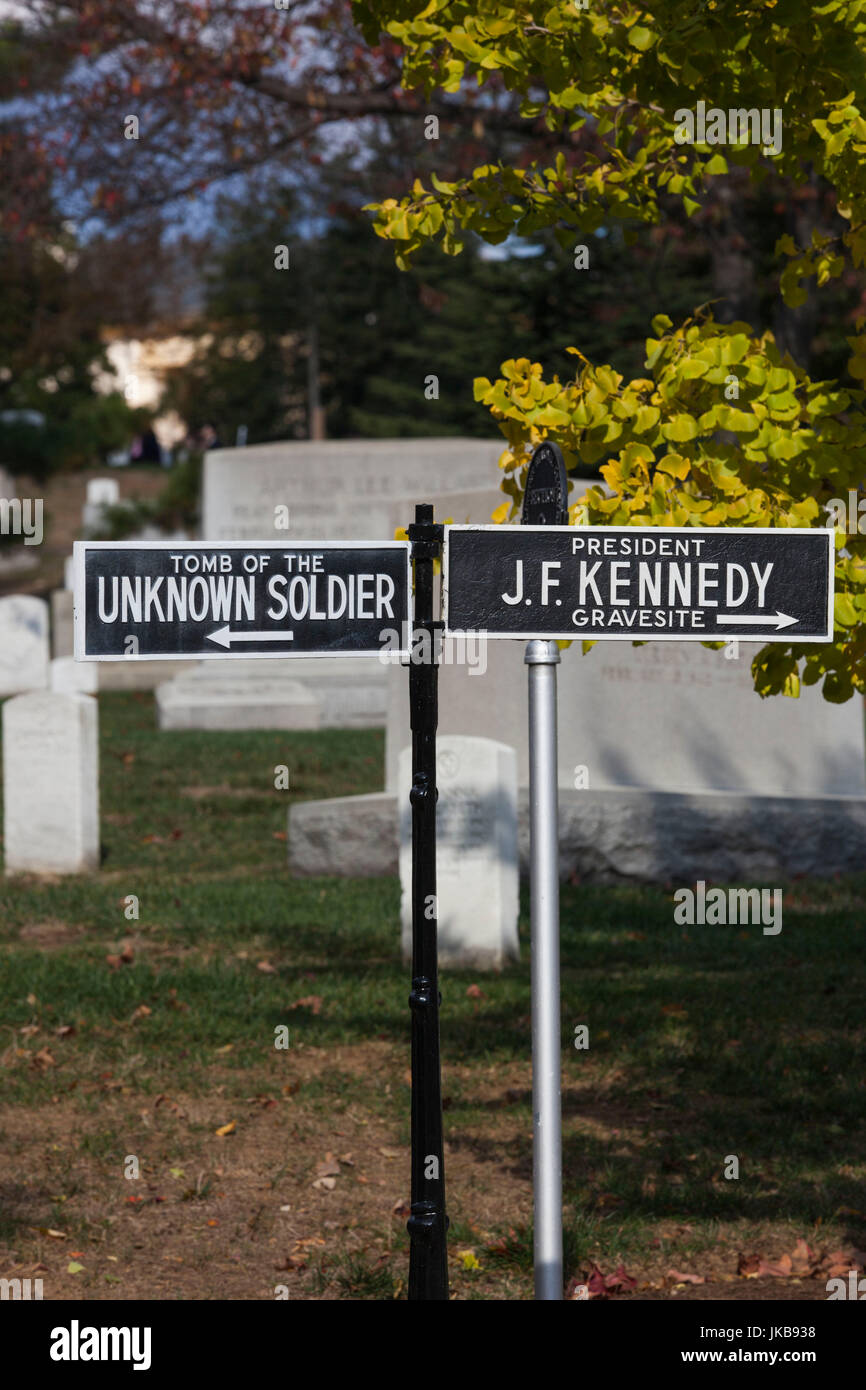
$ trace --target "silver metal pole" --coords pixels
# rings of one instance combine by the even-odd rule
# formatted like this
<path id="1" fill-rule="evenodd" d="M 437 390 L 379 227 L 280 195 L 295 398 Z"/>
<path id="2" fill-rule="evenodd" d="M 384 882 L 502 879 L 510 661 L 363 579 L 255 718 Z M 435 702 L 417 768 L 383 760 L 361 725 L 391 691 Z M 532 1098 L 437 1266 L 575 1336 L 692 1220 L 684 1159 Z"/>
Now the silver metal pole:
<path id="1" fill-rule="evenodd" d="M 534 1138 L 534 1236 L 535 1298 L 549 1302 L 563 1299 L 559 928 L 557 724 L 556 666 L 560 661 L 560 651 L 554 641 L 534 640 L 527 643 L 530 775 L 531 933 L 531 974 Z"/>

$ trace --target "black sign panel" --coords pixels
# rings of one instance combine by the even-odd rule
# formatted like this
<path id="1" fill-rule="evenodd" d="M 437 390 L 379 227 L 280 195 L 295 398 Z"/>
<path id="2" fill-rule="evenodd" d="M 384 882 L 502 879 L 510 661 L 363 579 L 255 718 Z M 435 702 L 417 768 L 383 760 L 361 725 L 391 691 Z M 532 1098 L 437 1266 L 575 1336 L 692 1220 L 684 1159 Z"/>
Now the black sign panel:
<path id="1" fill-rule="evenodd" d="M 567 475 L 563 456 L 559 446 L 550 441 L 544 441 L 536 447 L 531 458 L 527 474 L 521 521 L 523 525 L 566 525 L 568 520 L 568 492 Z"/>
<path id="2" fill-rule="evenodd" d="M 734 638 L 753 641 L 816 642 L 833 640 L 834 535 L 830 529 L 653 527 L 519 527 L 495 526 L 445 526 L 443 609 L 446 633 L 479 632 L 502 638 L 713 641 Z"/>
<path id="3" fill-rule="evenodd" d="M 133 542 L 77 542 L 74 547 L 75 656 L 77 660 L 272 657 L 390 653 L 394 659 L 410 650 L 410 543 L 305 542 L 296 544 Z"/>

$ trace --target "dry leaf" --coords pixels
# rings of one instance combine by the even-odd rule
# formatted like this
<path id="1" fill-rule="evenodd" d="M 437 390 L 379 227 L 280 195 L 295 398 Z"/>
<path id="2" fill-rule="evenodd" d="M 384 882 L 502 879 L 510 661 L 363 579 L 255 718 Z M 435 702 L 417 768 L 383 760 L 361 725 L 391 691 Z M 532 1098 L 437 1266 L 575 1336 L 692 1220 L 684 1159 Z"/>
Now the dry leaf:
<path id="1" fill-rule="evenodd" d="M 741 1253 L 738 1258 L 737 1273 L 743 1277 L 748 1278 L 754 1278 L 758 1277 L 760 1266 L 762 1261 L 760 1255 L 744 1255 Z"/>
<path id="2" fill-rule="evenodd" d="M 301 1008 L 309 1008 L 314 1015 L 318 1015 L 321 1011 L 322 997 L 311 995 L 299 999 L 289 1006 L 289 1011 Z"/>
<path id="3" fill-rule="evenodd" d="M 411 1206 L 409 1201 L 405 1198 L 401 1198 L 392 1206 L 392 1215 L 399 1217 L 409 1217 L 411 1214 Z"/>
<path id="4" fill-rule="evenodd" d="M 233 1133 L 236 1127 L 236 1121 L 232 1120 L 232 1121 L 216 1129 L 215 1134 L 220 1137 L 224 1137 Z"/>
<path id="5" fill-rule="evenodd" d="M 333 1190 L 336 1185 L 336 1178 L 331 1176 L 324 1176 L 315 1180 L 312 1184 L 313 1187 L 320 1190 L 329 1191 Z"/>
<path id="6" fill-rule="evenodd" d="M 485 997 L 485 996 L 480 988 L 477 984 L 471 984 L 466 991 L 466 997 L 477 999 Z"/>
<path id="7" fill-rule="evenodd" d="M 382 1156 L 388 1159 L 395 1159 L 402 1156 L 401 1151 L 385 1147 L 381 1147 L 377 1150 Z"/>
<path id="8" fill-rule="evenodd" d="M 316 1177 L 338 1176 L 340 1173 L 339 1163 L 330 1151 L 326 1153 L 325 1160 L 318 1165 L 315 1170 Z"/>
<path id="9" fill-rule="evenodd" d="M 76 1032 L 75 1025 L 63 1025 L 55 1030 L 56 1036 L 63 1037 L 73 1036 Z"/>
<path id="10" fill-rule="evenodd" d="M 152 1012 L 151 1008 L 144 1004 L 140 1004 L 133 1012 L 131 1016 L 132 1019 L 145 1018 L 150 1016 Z"/>
<path id="11" fill-rule="evenodd" d="M 671 1268 L 667 1273 L 666 1277 L 680 1284 L 691 1284 L 700 1285 L 705 1283 L 705 1277 L 689 1273 L 681 1272 Z"/>
<path id="12" fill-rule="evenodd" d="M 276 968 L 271 963 L 266 960 L 262 960 L 257 963 L 256 969 L 262 973 L 269 974 L 274 974 L 278 973 Z"/>
<path id="13" fill-rule="evenodd" d="M 48 1048 L 42 1048 L 34 1054 L 32 1061 L 32 1065 L 43 1068 L 52 1067 L 56 1065 L 56 1061 Z"/>

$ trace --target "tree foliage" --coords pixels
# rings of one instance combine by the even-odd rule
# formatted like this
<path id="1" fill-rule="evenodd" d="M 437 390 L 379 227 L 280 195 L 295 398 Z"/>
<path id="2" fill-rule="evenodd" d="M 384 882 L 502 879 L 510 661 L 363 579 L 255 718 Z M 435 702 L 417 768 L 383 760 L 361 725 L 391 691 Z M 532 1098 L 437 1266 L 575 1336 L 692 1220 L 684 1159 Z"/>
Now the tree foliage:
<path id="1" fill-rule="evenodd" d="M 521 114 L 571 142 L 553 158 L 480 165 L 466 179 L 415 181 L 409 193 L 382 200 L 375 209 L 377 232 L 394 245 L 401 266 L 431 240 L 457 255 L 468 231 L 494 243 L 550 227 L 564 246 L 599 226 L 657 223 L 671 198 L 692 218 L 737 165 L 745 168 L 754 184 L 781 177 L 792 190 L 814 178 L 832 189 L 841 222 L 837 238 L 815 233 L 807 246 L 784 234 L 777 243 L 781 292 L 792 306 L 804 297 L 804 280 L 823 286 L 866 260 L 866 73 L 866 10 L 860 0 L 834 0 L 810 8 L 795 0 L 718 0 L 690 8 L 660 0 L 649 6 L 554 3 L 543 13 L 498 0 L 464 3 L 361 0 L 354 9 L 369 40 L 381 31 L 403 44 L 403 81 L 426 92 L 459 90 L 473 78 L 481 90 L 494 77 L 521 98 Z M 530 446 L 548 436 L 560 441 L 572 466 L 607 456 L 602 472 L 612 495 L 597 487 L 572 503 L 572 521 L 645 525 L 827 525 L 826 505 L 860 487 L 866 473 L 866 401 L 860 386 L 813 380 L 772 339 L 744 322 L 720 324 L 704 310 L 675 327 L 668 314 L 655 315 L 643 376 L 628 381 L 609 365 L 593 365 L 578 346 L 575 379 L 563 381 L 523 355 L 504 362 L 501 378 L 476 380 L 476 398 L 489 407 L 505 432 L 503 521 L 520 505 Z M 800 683 L 822 682 L 824 697 L 838 702 L 866 689 L 866 537 L 837 533 L 835 641 L 829 646 L 768 645 L 756 657 L 752 670 L 759 693 L 799 694 Z M 687 142 L 676 137 L 697 101 L 726 113 L 753 109 L 781 115 L 781 149 L 772 155 L 752 142 Z M 854 384 L 866 380 L 866 315 L 860 302 L 847 369 Z"/>

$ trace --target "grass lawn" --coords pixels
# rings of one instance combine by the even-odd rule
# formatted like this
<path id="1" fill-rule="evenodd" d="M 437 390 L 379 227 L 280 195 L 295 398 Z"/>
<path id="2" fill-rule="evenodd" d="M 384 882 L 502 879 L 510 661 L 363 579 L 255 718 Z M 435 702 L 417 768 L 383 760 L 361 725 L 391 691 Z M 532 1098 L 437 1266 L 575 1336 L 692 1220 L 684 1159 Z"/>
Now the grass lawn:
<path id="1" fill-rule="evenodd" d="M 21 875 L 0 883 L 0 1066 L 0 1275 L 42 1277 L 45 1297 L 194 1299 L 291 1297 L 388 1299 L 405 1296 L 407 1261 L 409 1078 L 408 972 L 400 961 L 398 880 L 291 879 L 286 868 L 286 811 L 291 800 L 379 789 L 384 740 L 380 732 L 157 733 L 151 694 L 100 696 L 103 865 L 99 875 L 41 880 Z M 828 883 L 798 882 L 785 888 L 783 931 L 773 938 L 754 927 L 677 926 L 671 890 L 565 885 L 562 898 L 563 1097 L 567 1272 L 617 1297 L 824 1298 L 828 1270 L 866 1260 L 865 877 Z M 442 1042 L 452 1291 L 459 1299 L 530 1298 L 532 1293 L 531 1109 L 528 895 L 522 892 L 522 963 L 498 976 L 443 975 Z M 579 1023 L 591 1030 L 588 1051 L 571 1045 Z M 275 790 L 275 767 L 289 767 L 291 790 Z M 281 1025 L 289 1030 L 289 1048 L 274 1046 Z"/>

